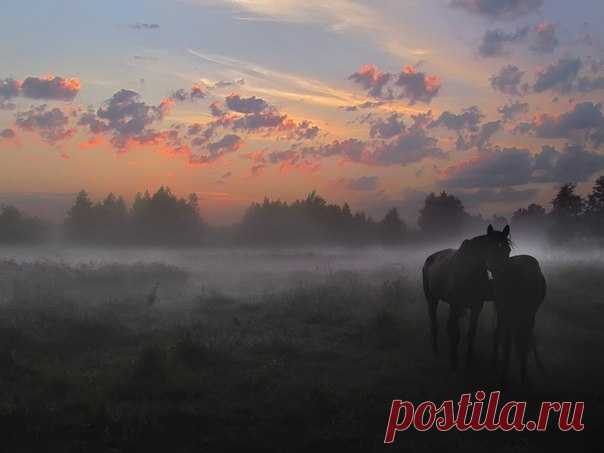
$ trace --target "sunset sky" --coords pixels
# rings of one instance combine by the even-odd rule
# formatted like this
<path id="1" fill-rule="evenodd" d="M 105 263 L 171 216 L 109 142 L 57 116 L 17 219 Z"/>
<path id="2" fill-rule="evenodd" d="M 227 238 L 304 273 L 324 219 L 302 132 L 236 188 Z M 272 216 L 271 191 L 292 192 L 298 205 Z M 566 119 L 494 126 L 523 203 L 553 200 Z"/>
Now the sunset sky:
<path id="1" fill-rule="evenodd" d="M 291 201 L 315 190 L 330 200 L 381 216 L 387 207 L 396 206 L 408 220 L 414 220 L 420 202 L 428 192 L 445 189 L 461 197 L 470 212 L 510 214 L 513 209 L 536 201 L 547 207 L 557 186 L 574 180 L 583 194 L 604 170 L 604 28 L 604 3 L 600 0 L 310 0 L 138 0 L 97 2 L 76 0 L 6 0 L 0 20 L 0 203 L 13 204 L 30 213 L 60 222 L 75 193 L 84 187 L 96 200 L 111 191 L 131 200 L 136 192 L 167 185 L 179 195 L 198 194 L 203 217 L 211 224 L 228 224 L 238 220 L 246 206 L 267 196 Z"/>

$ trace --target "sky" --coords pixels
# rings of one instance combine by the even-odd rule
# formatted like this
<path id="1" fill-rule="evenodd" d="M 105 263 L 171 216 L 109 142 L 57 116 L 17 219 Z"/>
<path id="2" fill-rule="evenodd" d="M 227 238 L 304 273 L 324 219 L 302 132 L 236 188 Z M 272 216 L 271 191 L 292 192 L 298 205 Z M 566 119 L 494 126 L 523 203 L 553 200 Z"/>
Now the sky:
<path id="1" fill-rule="evenodd" d="M 604 173 L 604 29 L 604 3 L 600 0 L 305 0 L 139 0 L 98 2 L 74 0 L 7 0 L 3 4 L 0 24 L 0 204 L 12 204 L 33 215 L 60 222 L 78 190 L 85 189 L 96 201 L 112 191 L 131 201 L 136 193 L 168 186 L 178 195 L 197 193 L 203 218 L 210 224 L 223 225 L 238 221 L 248 205 L 265 197 L 293 201 L 314 190 L 332 202 L 348 204 L 378 217 L 394 205 L 410 223 L 428 192 L 445 190 L 458 196 L 472 213 L 509 215 L 515 209 L 536 202 L 547 207 L 559 185 L 576 181 L 580 193 L 587 193 L 596 178 Z"/>

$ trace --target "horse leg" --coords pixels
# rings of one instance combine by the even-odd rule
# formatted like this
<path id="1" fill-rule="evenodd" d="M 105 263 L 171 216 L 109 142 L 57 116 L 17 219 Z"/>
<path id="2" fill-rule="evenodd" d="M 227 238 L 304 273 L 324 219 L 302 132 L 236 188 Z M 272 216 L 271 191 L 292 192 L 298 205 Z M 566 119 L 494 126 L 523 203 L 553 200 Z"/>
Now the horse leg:
<path id="1" fill-rule="evenodd" d="M 503 326 L 503 339 L 504 337 L 503 346 L 503 357 L 501 373 L 500 378 L 502 385 L 505 385 L 507 379 L 507 375 L 509 363 L 511 352 L 511 334 L 510 330 L 508 326 Z"/>
<path id="2" fill-rule="evenodd" d="M 533 351 L 535 360 L 537 367 L 542 375 L 545 375 L 545 368 L 537 349 L 536 338 L 534 332 L 532 332 L 531 337 L 531 344 Z"/>
<path id="3" fill-rule="evenodd" d="M 457 367 L 457 354 L 458 344 L 460 339 L 459 322 L 459 318 L 461 314 L 461 310 L 458 305 L 451 302 L 450 305 L 449 315 L 447 325 L 447 329 L 449 338 L 450 348 L 450 355 L 451 369 L 456 371 Z"/>
<path id="4" fill-rule="evenodd" d="M 483 302 L 479 302 L 471 306 L 470 322 L 468 332 L 468 345 L 466 362 L 467 366 L 471 365 L 473 357 L 473 349 L 474 341 L 477 329 L 478 321 L 481 310 L 482 310 Z"/>
<path id="5" fill-rule="evenodd" d="M 520 330 L 517 329 L 514 333 L 514 340 L 516 352 L 520 363 L 520 375 L 522 384 L 527 384 L 527 362 L 530 339 L 530 332 L 525 331 L 524 329 Z"/>
<path id="6" fill-rule="evenodd" d="M 435 355 L 439 354 L 437 337 L 438 335 L 438 327 L 436 313 L 437 313 L 438 299 L 431 296 L 427 298 L 428 313 L 430 320 L 430 325 L 432 341 L 432 347 Z"/>
<path id="7" fill-rule="evenodd" d="M 498 315 L 497 318 L 496 325 L 493 337 L 493 356 L 492 358 L 493 362 L 493 366 L 496 368 L 498 364 L 499 354 L 499 342 L 501 335 L 501 323 Z"/>

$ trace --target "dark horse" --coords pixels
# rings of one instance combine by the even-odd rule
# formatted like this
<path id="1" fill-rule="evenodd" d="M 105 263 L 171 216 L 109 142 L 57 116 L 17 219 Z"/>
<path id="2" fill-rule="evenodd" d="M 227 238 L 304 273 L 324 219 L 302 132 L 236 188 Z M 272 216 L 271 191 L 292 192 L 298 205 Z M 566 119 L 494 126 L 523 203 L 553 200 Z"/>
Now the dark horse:
<path id="1" fill-rule="evenodd" d="M 488 257 L 498 257 L 502 260 L 508 258 L 511 250 L 508 225 L 501 231 L 497 231 L 489 224 L 486 235 L 478 236 L 468 240 L 464 240 L 459 249 L 445 249 L 430 255 L 426 260 L 422 270 L 424 291 L 427 302 L 431 326 L 432 341 L 434 352 L 438 355 L 437 333 L 438 329 L 436 316 L 439 299 L 445 301 L 450 307 L 447 328 L 449 338 L 451 366 L 454 370 L 457 366 L 457 352 L 460 336 L 459 319 L 466 309 L 470 309 L 470 322 L 468 334 L 467 364 L 471 363 L 473 352 L 473 345 L 478 320 L 484 301 L 494 299 L 492 282 L 489 277 L 486 263 Z"/>
<path id="2" fill-rule="evenodd" d="M 543 373 L 543 366 L 538 354 L 535 341 L 534 330 L 535 316 L 546 295 L 546 282 L 538 262 L 534 257 L 527 255 L 518 255 L 503 261 L 495 257 L 489 258 L 488 267 L 493 272 L 494 282 L 495 305 L 497 314 L 497 325 L 494 337 L 494 358 L 497 365 L 499 354 L 499 341 L 503 338 L 503 361 L 501 371 L 501 381 L 505 383 L 507 375 L 512 343 L 520 363 L 521 380 L 525 384 L 527 377 L 527 361 L 529 350 L 533 350 L 537 366 Z"/>

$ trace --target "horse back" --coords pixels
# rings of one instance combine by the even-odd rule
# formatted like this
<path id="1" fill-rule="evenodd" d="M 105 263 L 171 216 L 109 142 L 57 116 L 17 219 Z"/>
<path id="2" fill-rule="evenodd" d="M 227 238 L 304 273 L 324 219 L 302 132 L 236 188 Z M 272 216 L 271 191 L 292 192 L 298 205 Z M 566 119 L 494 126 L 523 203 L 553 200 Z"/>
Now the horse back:
<path id="1" fill-rule="evenodd" d="M 455 299 L 465 302 L 470 302 L 476 300 L 487 300 L 493 298 L 487 296 L 492 293 L 485 269 L 480 268 L 472 261 L 465 260 L 463 255 L 456 249 L 445 249 L 430 255 L 426 260 L 422 269 L 424 290 L 427 299 L 434 298 L 450 302 Z"/>
<path id="2" fill-rule="evenodd" d="M 536 311 L 545 298 L 546 292 L 546 282 L 538 261 L 533 257 L 529 255 L 519 255 L 510 257 L 501 276 L 496 279 L 497 295 L 498 299 L 504 298 L 503 302 L 507 307 L 512 308 L 516 306 L 522 311 L 531 310 Z"/>
<path id="3" fill-rule="evenodd" d="M 452 258 L 456 254 L 456 249 L 444 249 L 430 255 L 425 261 L 422 270 L 424 292 L 427 299 L 443 299 L 446 288 L 446 281 L 451 264 Z"/>

